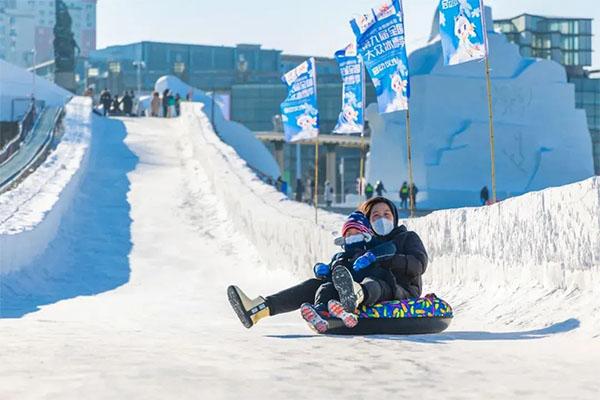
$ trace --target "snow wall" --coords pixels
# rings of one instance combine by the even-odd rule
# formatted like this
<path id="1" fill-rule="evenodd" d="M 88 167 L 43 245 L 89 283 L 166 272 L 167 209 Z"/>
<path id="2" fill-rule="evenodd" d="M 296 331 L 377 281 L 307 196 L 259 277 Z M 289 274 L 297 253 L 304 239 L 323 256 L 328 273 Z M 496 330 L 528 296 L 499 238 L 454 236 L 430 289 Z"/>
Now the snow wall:
<path id="1" fill-rule="evenodd" d="M 214 112 L 211 110 L 212 104 L 212 99 L 203 92 L 188 85 L 175 76 L 163 76 L 156 81 L 155 90 L 162 94 L 165 89 L 170 89 L 174 94 L 179 94 L 183 100 L 189 94 L 193 102 L 200 102 L 204 104 L 206 115 L 214 118 L 214 124 L 219 135 L 223 141 L 232 147 L 237 151 L 241 158 L 245 160 L 250 167 L 259 172 L 266 177 L 270 177 L 274 180 L 281 175 L 279 167 L 273 156 L 261 141 L 255 137 L 254 133 L 241 124 L 226 119 L 223 114 L 220 106 L 216 106 Z"/>
<path id="2" fill-rule="evenodd" d="M 430 264 L 425 277 L 424 292 L 434 292 L 452 302 L 459 317 L 461 312 L 475 313 L 483 319 L 504 322 L 507 326 L 538 327 L 576 318 L 589 333 L 600 335 L 600 306 L 597 301 L 600 290 L 600 178 L 596 177 L 566 186 L 527 194 L 492 206 L 439 211 L 421 218 L 404 221 L 409 228 L 419 233 L 430 255 Z M 318 261 L 328 261 L 337 248 L 331 243 L 345 219 L 340 215 L 319 211 L 319 224 L 315 225 L 314 209 L 306 205 L 293 202 L 256 178 L 232 148 L 220 141 L 212 130 L 208 117 L 203 113 L 201 104 L 184 104 L 181 130 L 188 129 L 187 144 L 212 181 L 214 192 L 223 200 L 235 226 L 253 242 L 269 267 L 289 269 L 301 279 L 312 276 L 312 265 Z"/>
<path id="3" fill-rule="evenodd" d="M 533 191 L 580 181 L 594 175 L 591 141 L 584 110 L 575 109 L 575 90 L 573 84 L 568 83 L 564 67 L 553 61 L 521 57 L 517 46 L 507 41 L 505 35 L 489 31 L 488 35 L 489 43 L 494 117 L 497 193 L 501 199 Z M 472 62 L 450 67 L 444 66 L 439 36 L 434 42 L 413 52 L 408 59 L 411 76 L 411 108 L 410 113 L 414 178 L 419 191 L 417 201 L 420 208 L 438 209 L 479 205 L 479 192 L 485 184 L 491 190 L 491 177 L 488 106 L 484 62 Z M 379 115 L 375 105 L 370 105 L 366 114 L 372 129 L 371 148 L 366 177 L 371 183 L 381 179 L 395 198 L 403 181 L 408 181 L 406 149 L 406 112 L 401 112 Z M 491 20 L 491 10 L 487 9 L 487 18 Z M 494 28 L 490 20 L 486 26 Z"/>
<path id="4" fill-rule="evenodd" d="M 73 95 L 68 91 L 41 77 L 35 77 L 31 72 L 0 59 L 0 120 L 5 121 L 12 119 L 13 99 L 20 99 L 22 100 L 14 104 L 15 108 L 15 112 L 22 112 L 27 109 L 29 103 L 24 99 L 29 99 L 31 96 L 35 79 L 35 98 L 39 100 L 43 100 L 47 106 L 53 106 L 62 107 Z"/>
<path id="5" fill-rule="evenodd" d="M 84 97 L 74 97 L 66 106 L 65 111 L 66 115 L 63 121 L 65 131 L 58 146 L 38 168 L 15 188 L 0 195 L 0 276 L 16 270 L 28 264 L 44 251 L 56 234 L 61 219 L 64 213 L 70 206 L 74 195 L 77 191 L 81 178 L 86 173 L 91 136 L 92 114 L 92 99 Z"/>

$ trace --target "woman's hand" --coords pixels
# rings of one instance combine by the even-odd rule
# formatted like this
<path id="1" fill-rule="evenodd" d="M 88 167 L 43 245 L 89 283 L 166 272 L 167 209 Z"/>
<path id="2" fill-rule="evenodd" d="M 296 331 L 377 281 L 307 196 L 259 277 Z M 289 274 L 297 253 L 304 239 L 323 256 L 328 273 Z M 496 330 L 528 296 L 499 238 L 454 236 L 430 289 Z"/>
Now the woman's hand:
<path id="1" fill-rule="evenodd" d="M 317 263 L 313 268 L 314 274 L 317 279 L 324 279 L 326 278 L 330 275 L 331 271 L 330 266 L 327 264 L 321 263 Z"/>
<path id="2" fill-rule="evenodd" d="M 359 257 L 355 260 L 353 265 L 353 269 L 357 272 L 366 268 L 376 261 L 376 257 L 371 251 L 367 251 L 366 253 Z"/>

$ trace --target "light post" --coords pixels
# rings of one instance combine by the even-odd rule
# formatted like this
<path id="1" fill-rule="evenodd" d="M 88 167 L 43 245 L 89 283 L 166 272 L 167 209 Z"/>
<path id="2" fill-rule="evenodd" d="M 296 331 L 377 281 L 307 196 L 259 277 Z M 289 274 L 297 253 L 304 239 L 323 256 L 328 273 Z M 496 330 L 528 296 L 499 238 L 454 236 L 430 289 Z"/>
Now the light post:
<path id="1" fill-rule="evenodd" d="M 184 79 L 184 73 L 186 69 L 186 66 L 184 62 L 181 62 L 179 61 L 174 63 L 173 68 L 174 73 L 183 81 L 184 81 L 185 83 L 186 79 Z"/>
<path id="2" fill-rule="evenodd" d="M 142 68 L 146 69 L 146 63 L 142 60 L 138 60 L 140 61 L 134 61 L 133 64 L 137 69 L 137 96 L 141 96 L 142 86 L 142 79 L 141 72 Z"/>
<path id="3" fill-rule="evenodd" d="M 32 87 L 31 98 L 33 103 L 35 103 L 36 75 L 36 50 L 32 48 L 31 52 L 32 56 L 32 66 L 31 70 L 32 74 Z"/>
<path id="4" fill-rule="evenodd" d="M 345 205 L 345 161 L 344 157 L 341 157 L 339 168 L 340 172 L 341 182 L 341 203 Z"/>
<path id="5" fill-rule="evenodd" d="M 120 62 L 112 62 L 112 61 L 108 63 L 108 67 L 112 80 L 113 85 L 112 86 L 113 92 L 116 96 L 118 93 L 118 75 L 120 74 L 121 70 L 121 66 Z"/>
<path id="6" fill-rule="evenodd" d="M 84 63 L 84 93 L 87 92 L 89 85 L 89 74 L 90 64 L 88 60 L 85 60 Z"/>

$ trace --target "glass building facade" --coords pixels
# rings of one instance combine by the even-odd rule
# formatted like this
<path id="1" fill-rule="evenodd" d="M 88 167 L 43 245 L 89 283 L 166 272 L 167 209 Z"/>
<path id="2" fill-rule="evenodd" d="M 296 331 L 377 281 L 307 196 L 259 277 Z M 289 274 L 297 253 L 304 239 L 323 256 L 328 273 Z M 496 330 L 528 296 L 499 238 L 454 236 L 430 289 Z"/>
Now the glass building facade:
<path id="1" fill-rule="evenodd" d="M 165 75 L 176 75 L 191 86 L 207 91 L 215 90 L 230 97 L 229 119 L 240 123 L 255 132 L 275 131 L 274 117 L 280 113 L 280 105 L 287 95 L 286 87 L 281 80 L 282 75 L 306 60 L 310 56 L 282 54 L 279 50 L 263 49 L 260 45 L 242 44 L 232 47 L 150 42 L 140 42 L 119 46 L 113 46 L 92 52 L 88 59 L 80 61 L 78 68 L 82 90 L 85 86 L 93 84 L 97 91 L 107 87 L 112 93 L 121 93 L 126 90 L 137 91 L 138 81 L 143 93 L 151 92 L 157 79 Z M 334 58 L 315 57 L 317 69 L 317 91 L 321 133 L 328 134 L 332 132 L 341 109 L 342 93 L 342 84 L 337 62 Z M 337 174 L 334 183 L 335 191 L 339 194 L 342 188 L 349 193 L 355 192 L 355 181 L 359 174 L 360 149 L 337 146 L 329 149 L 335 152 L 337 164 L 344 158 L 344 176 Z M 285 164 L 282 173 L 294 191 L 296 186 L 296 145 L 283 144 Z M 314 146 L 301 145 L 301 174 L 303 178 L 314 173 Z M 368 80 L 366 100 L 368 104 L 376 101 L 375 89 Z M 319 164 L 321 188 L 325 178 L 325 159 L 320 157 Z M 275 143 L 265 143 L 274 152 Z M 327 152 L 327 145 L 322 145 L 322 156 Z"/>
<path id="2" fill-rule="evenodd" d="M 297 180 L 299 176 L 305 186 L 307 179 L 314 179 L 315 153 L 315 146 L 303 144 L 291 144 L 283 143 L 284 161 L 285 159 L 282 177 L 289 184 L 290 194 L 295 194 L 297 189 Z M 336 161 L 336 167 L 335 182 L 331 182 L 334 188 L 336 202 L 343 202 L 345 198 L 341 195 L 355 194 L 358 192 L 357 179 L 360 175 L 361 148 L 339 147 L 335 147 Z M 319 203 L 323 205 L 324 201 L 323 197 L 324 184 L 327 179 L 326 172 L 326 154 L 328 150 L 328 145 L 322 143 L 319 147 L 319 182 L 318 186 L 319 194 Z M 296 162 L 298 153 L 297 146 L 300 148 L 301 166 L 301 170 L 298 171 Z M 268 149 L 273 153 L 275 152 L 275 144 L 271 142 L 264 142 Z"/>
<path id="3" fill-rule="evenodd" d="M 513 18 L 494 21 L 495 29 L 507 36 L 508 40 L 518 45 L 523 56 L 553 60 L 565 66 L 569 82 L 575 85 L 576 107 L 586 111 L 587 119 L 593 147 L 595 173 L 600 176 L 600 77 L 596 77 L 584 68 L 592 65 L 592 19 L 586 18 L 565 18 L 549 17 L 523 14 Z"/>
<path id="4" fill-rule="evenodd" d="M 551 59 L 566 66 L 590 66 L 592 62 L 592 19 L 558 18 L 523 14 L 513 18 L 494 21 L 495 29 L 505 34 L 511 42 L 518 44 L 524 57 Z"/>
<path id="5" fill-rule="evenodd" d="M 242 84 L 234 85 L 231 89 L 231 119 L 240 122 L 253 131 L 274 131 L 273 117 L 280 113 L 280 105 L 287 95 L 286 85 L 279 84 Z M 322 78 L 318 77 L 317 96 L 319 112 L 320 127 L 321 133 L 331 133 L 334 128 L 341 110 L 342 84 L 338 75 L 338 83 L 322 83 Z M 374 87 L 369 83 L 367 87 L 367 104 L 375 102 L 376 98 Z"/>
<path id="6" fill-rule="evenodd" d="M 588 77 L 570 77 L 569 81 L 575 85 L 576 93 L 576 108 L 585 109 L 587 117 L 588 125 L 592 139 L 595 170 L 596 175 L 600 175 L 600 77 L 596 78 Z"/>
<path id="7" fill-rule="evenodd" d="M 95 79 L 90 80 L 98 87 L 103 84 L 117 92 L 136 89 L 138 84 L 138 71 L 141 76 L 141 87 L 144 92 L 149 92 L 158 78 L 165 75 L 176 75 L 191 86 L 206 90 L 230 90 L 233 85 L 240 84 L 279 83 L 283 74 L 305 60 L 307 57 L 282 54 L 281 50 L 263 49 L 260 45 L 250 44 L 240 44 L 234 47 L 151 42 L 140 42 L 126 45 L 114 46 L 91 52 L 89 58 L 81 62 L 79 74 L 82 81 L 91 68 L 94 72 Z M 317 75 L 325 82 L 336 82 L 340 80 L 335 59 L 317 58 Z M 118 75 L 110 65 L 119 64 Z M 139 72 L 137 65 L 140 61 L 143 66 Z"/>
<path id="8" fill-rule="evenodd" d="M 176 75 L 191 86 L 207 91 L 217 90 L 221 93 L 228 93 L 231 97 L 230 119 L 243 124 L 253 131 L 273 131 L 273 117 L 280 113 L 279 106 L 286 96 L 286 87 L 281 81 L 282 75 L 307 59 L 309 56 L 283 54 L 278 50 L 263 49 L 260 45 L 242 44 L 233 47 L 147 42 L 141 42 L 119 46 L 113 46 L 93 52 L 85 62 L 80 62 L 80 81 L 95 85 L 100 90 L 105 87 L 115 93 L 121 93 L 126 90 L 137 91 L 138 81 L 143 92 L 150 92 L 158 78 L 165 75 Z M 334 128 L 341 106 L 342 85 L 337 63 L 334 58 L 316 57 L 321 132 L 328 133 Z M 369 82 L 367 86 L 367 103 L 376 101 L 373 85 Z M 90 77 L 89 71 L 93 71 L 94 76 Z M 137 67 L 141 61 L 144 67 Z"/>

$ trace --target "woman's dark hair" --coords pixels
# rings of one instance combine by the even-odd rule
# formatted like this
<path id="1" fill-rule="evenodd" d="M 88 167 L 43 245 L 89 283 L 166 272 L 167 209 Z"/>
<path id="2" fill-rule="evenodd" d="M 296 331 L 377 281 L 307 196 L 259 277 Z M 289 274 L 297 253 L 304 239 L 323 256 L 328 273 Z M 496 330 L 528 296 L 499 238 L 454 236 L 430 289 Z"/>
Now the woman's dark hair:
<path id="1" fill-rule="evenodd" d="M 394 220 L 394 227 L 398 227 L 398 212 L 396 207 L 394 203 L 390 200 L 384 197 L 375 197 L 366 201 L 358 207 L 358 211 L 360 211 L 370 220 L 372 210 L 375 205 L 381 203 L 385 203 L 389 207 L 392 212 Z"/>

